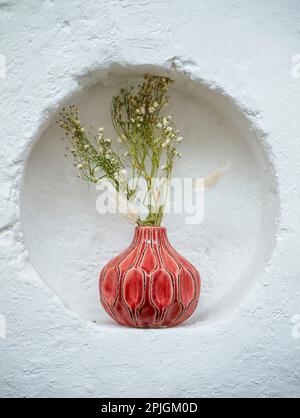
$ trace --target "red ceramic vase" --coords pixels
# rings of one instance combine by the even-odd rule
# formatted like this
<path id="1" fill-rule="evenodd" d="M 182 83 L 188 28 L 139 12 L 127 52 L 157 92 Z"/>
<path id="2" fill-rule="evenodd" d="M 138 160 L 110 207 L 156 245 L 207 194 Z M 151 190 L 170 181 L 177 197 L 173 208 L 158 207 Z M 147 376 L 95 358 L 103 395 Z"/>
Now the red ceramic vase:
<path id="1" fill-rule="evenodd" d="M 198 303 L 200 291 L 200 277 L 198 271 L 187 261 L 173 249 L 168 240 L 165 227 L 136 227 L 134 238 L 130 246 L 122 253 L 109 262 L 100 273 L 100 292 L 101 302 L 108 314 L 118 323 L 126 326 L 146 328 L 155 328 L 175 326 L 186 320 L 194 311 Z"/>

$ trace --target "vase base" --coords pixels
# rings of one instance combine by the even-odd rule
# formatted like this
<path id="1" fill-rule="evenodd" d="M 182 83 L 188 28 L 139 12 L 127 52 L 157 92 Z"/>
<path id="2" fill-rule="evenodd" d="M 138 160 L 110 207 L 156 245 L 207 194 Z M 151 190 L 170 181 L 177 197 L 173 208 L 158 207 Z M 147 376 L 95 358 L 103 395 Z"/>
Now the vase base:
<path id="1" fill-rule="evenodd" d="M 135 235 L 132 243 L 126 250 L 107 264 L 100 273 L 99 289 L 101 303 L 108 314 L 121 325 L 134 328 L 151 329 L 167 328 L 178 325 L 187 320 L 195 310 L 198 303 L 200 291 L 200 276 L 197 269 L 172 248 L 167 238 L 166 229 L 162 227 L 136 227 Z"/>

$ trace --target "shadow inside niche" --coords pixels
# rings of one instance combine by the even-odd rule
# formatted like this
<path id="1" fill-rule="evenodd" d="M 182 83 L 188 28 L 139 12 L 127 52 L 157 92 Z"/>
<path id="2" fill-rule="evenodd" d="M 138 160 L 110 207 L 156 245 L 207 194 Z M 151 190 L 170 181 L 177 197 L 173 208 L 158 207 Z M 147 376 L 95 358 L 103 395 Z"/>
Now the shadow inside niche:
<path id="1" fill-rule="evenodd" d="M 195 225 L 185 224 L 185 214 L 168 214 L 165 220 L 170 241 L 175 248 L 199 269 L 202 279 L 202 292 L 198 309 L 185 326 L 199 325 L 204 321 L 214 320 L 232 311 L 250 290 L 262 273 L 273 248 L 278 207 L 278 195 L 273 168 L 264 145 L 264 136 L 257 131 L 246 117 L 244 111 L 220 90 L 212 89 L 208 86 L 181 73 L 172 73 L 175 84 L 171 91 L 169 112 L 185 139 L 180 150 L 184 157 L 177 166 L 174 175 L 180 177 L 202 177 L 231 161 L 231 168 L 217 186 L 205 193 L 205 217 L 202 223 Z M 109 320 L 100 305 L 98 291 L 98 277 L 100 269 L 113 257 L 130 244 L 134 228 L 118 215 L 99 215 L 96 210 L 96 201 L 100 191 L 78 179 L 70 161 L 65 159 L 65 144 L 60 139 L 62 134 L 56 125 L 55 114 L 40 134 L 27 159 L 21 196 L 21 216 L 25 240 L 31 263 L 44 281 L 63 301 L 67 307 L 84 317 L 106 327 Z M 96 71 L 79 79 L 81 88 L 68 102 L 79 105 L 81 116 L 87 126 L 104 126 L 107 137 L 115 138 L 109 111 L 111 97 L 118 92 L 125 80 L 134 80 L 145 72 L 165 73 L 165 70 L 149 66 L 125 67 L 114 65 L 109 68 Z"/>

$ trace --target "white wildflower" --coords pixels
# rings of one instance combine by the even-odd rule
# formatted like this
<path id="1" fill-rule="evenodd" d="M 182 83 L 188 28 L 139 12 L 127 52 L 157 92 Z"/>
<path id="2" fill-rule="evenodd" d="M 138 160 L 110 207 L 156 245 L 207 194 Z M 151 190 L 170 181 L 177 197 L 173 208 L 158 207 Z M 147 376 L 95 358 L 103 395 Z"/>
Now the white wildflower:
<path id="1" fill-rule="evenodd" d="M 110 138 L 106 138 L 105 140 L 104 138 L 104 142 L 108 144 L 112 143 L 111 142 L 111 139 Z"/>
<path id="2" fill-rule="evenodd" d="M 156 127 L 157 125 L 157 128 L 162 129 L 162 125 L 159 121 L 159 123 L 157 123 Z"/>
<path id="3" fill-rule="evenodd" d="M 155 107 L 151 106 L 150 105 L 149 109 L 148 109 L 150 114 L 154 113 L 155 111 Z"/>
<path id="4" fill-rule="evenodd" d="M 155 108 L 157 108 L 159 105 L 157 101 L 154 101 L 153 106 Z"/>
<path id="5" fill-rule="evenodd" d="M 163 126 L 166 127 L 169 125 L 169 122 L 167 118 L 165 116 L 163 119 Z"/>
<path id="6" fill-rule="evenodd" d="M 162 144 L 162 148 L 165 148 L 170 145 L 170 140 L 168 137 L 167 140 Z"/>
<path id="7" fill-rule="evenodd" d="M 90 147 L 90 145 L 89 144 L 85 144 L 84 147 L 84 149 L 89 149 Z"/>
<path id="8" fill-rule="evenodd" d="M 176 141 L 177 143 L 181 143 L 183 141 L 183 137 L 179 136 L 180 137 L 177 137 Z"/>
<path id="9" fill-rule="evenodd" d="M 80 163 L 76 165 L 76 168 L 81 169 L 83 168 L 83 165 Z"/>

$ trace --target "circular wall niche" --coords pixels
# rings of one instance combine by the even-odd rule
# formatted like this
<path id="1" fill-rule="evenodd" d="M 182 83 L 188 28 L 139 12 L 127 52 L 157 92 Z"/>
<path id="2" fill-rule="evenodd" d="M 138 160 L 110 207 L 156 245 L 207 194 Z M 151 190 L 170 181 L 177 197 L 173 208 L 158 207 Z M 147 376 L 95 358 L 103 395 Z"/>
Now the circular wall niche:
<path id="1" fill-rule="evenodd" d="M 274 173 L 263 135 L 255 129 L 241 108 L 221 91 L 211 89 L 200 82 L 192 80 L 184 74 L 171 73 L 176 83 L 170 94 L 170 105 L 168 111 L 173 117 L 184 138 L 181 148 L 183 158 L 177 165 L 175 175 L 183 177 L 202 177 L 231 161 L 230 167 L 218 185 L 205 193 L 205 217 L 201 224 L 193 225 L 185 224 L 185 214 L 167 214 L 164 224 L 168 227 L 169 238 L 173 246 L 198 268 L 202 277 L 202 292 L 198 309 L 185 326 L 199 326 L 205 321 L 221 318 L 234 309 L 260 277 L 273 248 L 278 208 L 278 196 Z M 78 179 L 71 162 L 64 157 L 66 144 L 61 139 L 62 133 L 56 126 L 56 114 L 30 150 L 26 164 L 21 196 L 21 220 L 30 262 L 43 280 L 61 299 L 67 307 L 87 319 L 104 326 L 114 326 L 113 322 L 106 315 L 99 303 L 98 288 L 98 277 L 100 269 L 131 242 L 134 228 L 120 216 L 112 214 L 100 215 L 96 209 L 96 200 L 99 195 L 94 186 L 89 185 Z M 114 137 L 109 111 L 111 97 L 118 92 L 125 80 L 133 79 L 146 72 L 159 72 L 159 69 L 143 67 L 116 67 L 94 73 L 90 80 L 70 102 L 79 105 L 81 116 L 87 126 L 103 126 L 107 135 Z"/>

